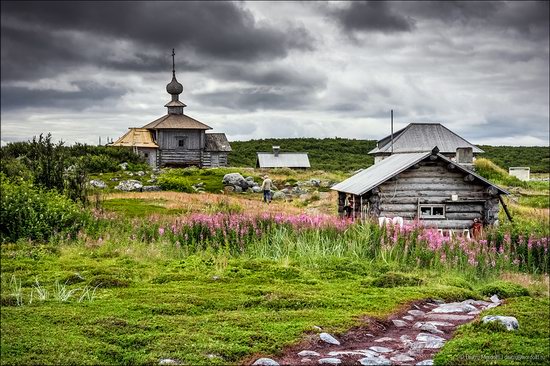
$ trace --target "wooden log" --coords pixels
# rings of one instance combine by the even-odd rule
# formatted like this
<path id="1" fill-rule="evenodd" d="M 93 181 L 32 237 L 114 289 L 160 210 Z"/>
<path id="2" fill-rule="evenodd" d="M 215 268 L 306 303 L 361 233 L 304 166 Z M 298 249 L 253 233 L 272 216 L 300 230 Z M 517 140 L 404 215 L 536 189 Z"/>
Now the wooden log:
<path id="1" fill-rule="evenodd" d="M 445 203 L 445 201 L 450 199 L 450 197 L 443 196 L 427 197 L 394 197 L 390 194 L 385 195 L 381 195 L 380 202 L 386 204 L 416 204 L 418 203 L 423 204 L 427 204 L 431 203 L 434 204 Z"/>
<path id="2" fill-rule="evenodd" d="M 434 154 L 430 155 L 429 159 L 432 161 L 434 161 L 438 159 L 438 156 L 436 155 L 432 155 Z"/>
<path id="3" fill-rule="evenodd" d="M 449 163 L 447 166 L 447 169 L 450 170 L 454 170 L 456 167 L 453 163 Z"/>
<path id="4" fill-rule="evenodd" d="M 402 212 L 384 211 L 380 211 L 379 216 L 390 217 L 402 217 L 407 220 L 414 220 L 416 217 L 416 212 Z"/>
<path id="5" fill-rule="evenodd" d="M 459 200 L 468 199 L 489 199 L 488 194 L 484 190 L 476 191 L 469 191 L 464 190 L 460 191 L 456 190 L 437 190 L 415 191 L 395 191 L 392 189 L 388 188 L 381 191 L 380 196 L 386 198 L 394 197 L 395 198 L 401 198 L 406 197 L 410 198 L 437 197 L 445 197 L 450 200 L 452 194 L 457 194 L 459 199 Z"/>
<path id="6" fill-rule="evenodd" d="M 426 219 L 423 223 L 428 226 L 428 225 L 432 227 L 436 227 L 440 229 L 469 229 L 471 228 L 473 224 L 473 220 L 430 220 L 429 223 Z"/>
<path id="7" fill-rule="evenodd" d="M 430 185 L 422 184 L 396 184 L 392 187 L 386 187 L 386 191 L 391 191 L 395 190 L 400 191 L 409 191 L 413 192 L 418 191 L 450 191 L 463 192 L 482 191 L 485 189 L 481 186 L 473 185 L 463 185 L 443 183 L 439 183 Z"/>
<path id="8" fill-rule="evenodd" d="M 483 217 L 482 212 L 447 212 L 445 216 L 447 219 L 452 220 L 472 220 L 475 218 L 481 218 Z"/>
<path id="9" fill-rule="evenodd" d="M 382 211 L 403 212 L 401 211 L 408 212 L 416 212 L 418 207 L 416 204 L 388 204 L 381 202 L 379 206 Z"/>
<path id="10" fill-rule="evenodd" d="M 374 187 L 371 191 L 374 195 L 379 193 L 380 191 L 380 189 L 378 187 Z"/>
<path id="11" fill-rule="evenodd" d="M 483 212 L 483 205 L 481 204 L 475 204 L 477 205 L 471 204 L 447 204 L 446 207 L 446 212 L 450 213 L 451 212 L 470 212 L 482 214 Z"/>
<path id="12" fill-rule="evenodd" d="M 472 174 L 468 174 L 463 178 L 465 182 L 472 182 L 476 179 L 475 178 Z"/>
<path id="13" fill-rule="evenodd" d="M 454 177 L 438 174 L 440 175 L 428 176 L 410 177 L 398 176 L 393 183 L 397 182 L 400 184 L 431 184 L 440 183 L 457 184 L 458 186 L 469 187 L 472 185 L 465 182 L 465 178 L 461 176 L 459 177 Z M 392 184 L 384 183 L 386 184 L 390 185 Z"/>
<path id="14" fill-rule="evenodd" d="M 493 186 L 488 186 L 486 190 L 488 194 L 492 196 L 496 196 L 498 193 L 498 189 Z"/>
<path id="15" fill-rule="evenodd" d="M 372 203 L 379 202 L 381 198 L 379 195 L 371 195 L 368 199 L 368 201 Z"/>

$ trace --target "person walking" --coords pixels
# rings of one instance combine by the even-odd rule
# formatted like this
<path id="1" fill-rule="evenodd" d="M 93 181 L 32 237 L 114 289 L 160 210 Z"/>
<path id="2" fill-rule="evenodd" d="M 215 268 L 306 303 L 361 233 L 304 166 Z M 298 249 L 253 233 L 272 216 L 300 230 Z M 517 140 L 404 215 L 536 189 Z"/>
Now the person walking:
<path id="1" fill-rule="evenodd" d="M 345 216 L 349 218 L 350 216 L 351 218 L 352 206 L 352 202 L 351 195 L 346 195 L 345 197 L 344 204 L 344 208 Z"/>
<path id="2" fill-rule="evenodd" d="M 263 198 L 264 202 L 269 203 L 271 202 L 271 195 L 272 181 L 273 180 L 269 179 L 268 175 L 265 175 L 261 187 L 263 191 Z"/>

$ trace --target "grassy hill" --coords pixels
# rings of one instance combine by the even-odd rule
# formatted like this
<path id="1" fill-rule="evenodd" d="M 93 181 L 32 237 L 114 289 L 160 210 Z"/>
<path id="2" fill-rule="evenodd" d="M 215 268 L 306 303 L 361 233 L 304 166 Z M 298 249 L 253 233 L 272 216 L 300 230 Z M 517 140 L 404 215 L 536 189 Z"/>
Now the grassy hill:
<path id="1" fill-rule="evenodd" d="M 291 152 L 308 152 L 312 169 L 332 171 L 337 170 L 344 171 L 355 170 L 373 165 L 373 157 L 367 153 L 376 146 L 376 140 L 362 140 L 339 138 L 326 138 L 322 139 L 308 138 L 290 138 L 288 139 L 265 139 L 245 141 L 232 141 L 231 145 L 233 150 L 230 154 L 230 165 L 235 166 L 255 166 L 256 152 L 265 151 L 271 151 L 273 145 L 280 146 L 282 151 Z M 550 171 L 550 147 L 525 147 L 497 146 L 479 145 L 486 152 L 482 156 L 494 162 L 502 168 L 507 170 L 511 166 L 530 166 L 532 172 L 546 173 Z"/>

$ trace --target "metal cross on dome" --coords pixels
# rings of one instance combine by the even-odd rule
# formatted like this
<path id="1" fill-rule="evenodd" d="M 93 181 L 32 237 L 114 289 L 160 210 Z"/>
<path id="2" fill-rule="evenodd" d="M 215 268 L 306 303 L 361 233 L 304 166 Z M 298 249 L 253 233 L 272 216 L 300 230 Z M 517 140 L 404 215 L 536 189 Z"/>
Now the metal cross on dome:
<path id="1" fill-rule="evenodd" d="M 173 75 L 175 78 L 175 60 L 174 62 L 175 58 L 174 60 L 175 53 L 175 49 L 173 47 L 172 51 L 172 55 L 173 67 Z"/>

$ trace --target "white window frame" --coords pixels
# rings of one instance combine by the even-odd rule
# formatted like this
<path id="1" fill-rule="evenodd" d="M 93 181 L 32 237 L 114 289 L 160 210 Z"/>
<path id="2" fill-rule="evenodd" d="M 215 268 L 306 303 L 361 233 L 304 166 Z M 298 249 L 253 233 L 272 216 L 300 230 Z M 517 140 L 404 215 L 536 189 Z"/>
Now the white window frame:
<path id="1" fill-rule="evenodd" d="M 443 204 L 419 204 L 418 207 L 418 218 L 421 219 L 442 219 L 446 218 L 446 206 Z M 433 209 L 435 208 L 442 208 L 443 210 L 443 214 L 441 215 L 434 215 L 433 213 Z M 431 214 L 427 215 L 422 214 L 422 208 L 430 208 L 430 213 Z"/>

